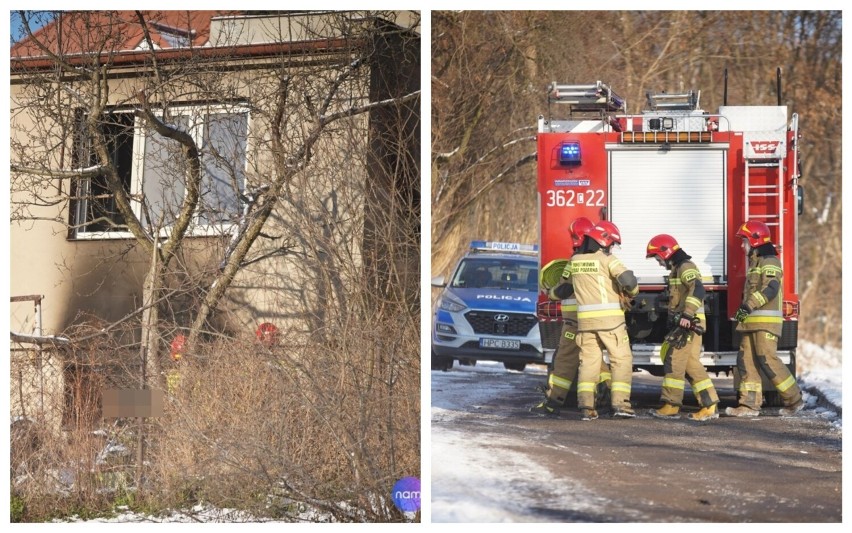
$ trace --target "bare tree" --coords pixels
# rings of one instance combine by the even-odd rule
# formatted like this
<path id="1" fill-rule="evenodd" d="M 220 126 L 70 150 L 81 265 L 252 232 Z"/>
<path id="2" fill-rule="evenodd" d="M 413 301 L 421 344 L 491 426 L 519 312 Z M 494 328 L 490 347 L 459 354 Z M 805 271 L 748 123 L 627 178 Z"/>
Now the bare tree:
<path id="1" fill-rule="evenodd" d="M 13 210 L 17 218 L 32 220 L 32 203 L 64 206 L 51 220 L 66 225 L 71 235 L 94 231 L 130 233 L 134 250 L 149 260 L 138 310 L 142 315 L 142 359 L 147 361 L 149 375 L 159 376 L 158 311 L 173 263 L 189 237 L 206 231 L 222 248 L 215 273 L 209 271 L 190 322 L 188 344 L 194 346 L 215 309 L 243 267 L 264 258 L 295 253 L 298 235 L 284 227 L 268 230 L 270 216 L 281 207 L 284 224 L 299 222 L 289 217 L 309 216 L 329 223 L 338 205 L 317 213 L 305 185 L 327 170 L 311 166 L 320 147 L 328 148 L 345 129 L 363 127 L 364 118 L 380 107 L 411 109 L 419 91 L 388 93 L 382 100 L 370 100 L 369 75 L 380 67 L 375 46 L 379 16 L 329 15 L 320 27 L 301 21 L 270 23 L 258 29 L 264 42 L 279 43 L 270 51 L 243 51 L 237 43 L 241 36 L 220 34 L 221 43 L 212 49 L 194 48 L 192 43 L 172 54 L 156 53 L 151 31 L 163 32 L 158 13 L 128 12 L 69 13 L 59 14 L 52 42 L 28 30 L 26 13 L 19 14 L 28 33 L 27 48 L 44 59 L 37 63 L 20 58 L 13 68 L 21 87 L 12 115 L 33 117 L 38 129 L 18 134 L 13 142 L 13 188 L 21 192 Z M 128 182 L 127 146 L 140 136 L 133 129 L 145 131 L 144 176 L 134 191 Z M 315 53 L 289 44 L 295 31 L 305 40 L 339 36 Z M 121 50 L 128 27 L 142 33 L 141 51 L 127 59 Z M 274 246 L 261 246 L 257 240 L 274 233 Z M 117 73 L 131 67 L 135 75 L 125 82 Z M 185 13 L 185 27 L 192 27 L 191 12 Z M 301 240 L 300 244 L 316 247 L 318 243 Z"/>
<path id="2" fill-rule="evenodd" d="M 72 346 L 51 360 L 61 368 L 75 362 L 73 376 L 107 374 L 112 366 L 150 387 L 165 389 L 169 399 L 164 417 L 122 426 L 122 435 L 148 447 L 135 456 L 137 498 L 144 489 L 159 505 L 184 504 L 203 493 L 206 500 L 297 521 L 294 505 L 307 503 L 339 520 L 404 520 L 387 498 L 394 481 L 419 470 L 419 23 L 414 13 L 364 12 L 223 15 L 205 47 L 191 30 L 197 13 L 115 12 L 65 12 L 49 31 L 28 32 L 29 39 L 13 49 L 12 130 L 12 239 L 44 239 L 39 258 L 57 265 L 44 280 L 64 289 L 68 299 L 47 298 L 63 310 L 52 319 L 53 325 L 81 324 L 67 331 Z M 49 509 L 50 493 L 43 481 L 71 453 L 48 456 L 43 448 L 46 467 L 16 489 Z M 165 356 L 163 349 L 180 334 L 186 338 L 179 361 Z M 107 488 L 98 480 L 89 480 L 86 502 Z M 81 435 L 76 458 L 92 451 Z M 53 405 L 63 406 L 62 391 L 53 390 Z M 82 390 L 102 384 L 77 379 Z M 182 45 L 163 49 L 166 37 Z M 258 494 L 268 494 L 275 504 L 258 500 Z"/>
<path id="3" fill-rule="evenodd" d="M 432 127 L 433 273 L 445 272 L 468 241 L 479 238 L 535 240 L 537 223 L 532 140 L 537 116 L 547 114 L 545 88 L 551 81 L 584 83 L 602 80 L 627 99 L 629 113 L 641 113 L 646 91 L 701 90 L 702 108 L 713 111 L 722 103 L 725 68 L 729 71 L 728 103 L 776 105 L 775 67 L 783 68 L 782 102 L 799 114 L 806 207 L 800 222 L 801 336 L 817 342 L 839 343 L 840 281 L 827 266 L 841 263 L 840 208 L 841 13 L 837 11 L 786 12 L 638 11 L 573 12 L 433 12 Z"/>

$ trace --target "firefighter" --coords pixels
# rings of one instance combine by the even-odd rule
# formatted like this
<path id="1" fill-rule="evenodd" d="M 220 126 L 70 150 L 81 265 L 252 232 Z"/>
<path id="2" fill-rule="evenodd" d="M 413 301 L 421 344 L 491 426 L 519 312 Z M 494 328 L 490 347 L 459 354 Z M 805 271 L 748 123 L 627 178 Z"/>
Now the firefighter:
<path id="1" fill-rule="evenodd" d="M 609 352 L 612 378 L 611 387 L 612 417 L 636 417 L 630 402 L 632 374 L 632 357 L 622 304 L 622 297 L 633 298 L 638 292 L 638 283 L 632 271 L 627 269 L 611 251 L 612 246 L 621 243 L 620 232 L 614 224 L 608 221 L 599 221 L 584 237 L 581 245 L 568 264 L 563 275 L 573 286 L 578 305 L 578 331 L 576 341 L 580 349 L 577 391 L 578 403 L 583 420 L 593 420 L 599 418 L 595 406 L 595 393 L 600 377 L 603 348 Z"/>
<path id="2" fill-rule="evenodd" d="M 738 392 L 738 407 L 725 409 L 728 416 L 753 417 L 759 415 L 762 402 L 762 381 L 761 372 L 770 380 L 778 391 L 785 406 L 779 411 L 783 415 L 791 415 L 801 410 L 804 405 L 800 389 L 795 378 L 776 354 L 778 337 L 781 333 L 783 321 L 782 306 L 783 295 L 781 283 L 783 274 L 777 250 L 772 242 L 768 226 L 763 222 L 751 220 L 743 224 L 736 233 L 736 237 L 741 238 L 748 257 L 748 266 L 742 301 L 735 315 L 738 324 L 736 330 L 742 334 L 737 360 L 741 380 Z"/>
<path id="3" fill-rule="evenodd" d="M 544 401 L 531 408 L 531 412 L 541 415 L 556 415 L 565 404 L 571 388 L 576 381 L 579 364 L 579 347 L 576 342 L 577 324 L 577 302 L 573 294 L 573 288 L 568 279 L 563 276 L 555 287 L 546 287 L 550 300 L 561 300 L 563 323 L 559 343 L 553 358 L 553 368 L 549 375 Z M 582 245 L 583 237 L 595 226 L 587 217 L 579 217 L 569 224 L 569 232 L 572 242 L 572 255 Z M 598 389 L 599 398 L 605 397 L 609 390 L 611 378 L 609 366 L 602 358 L 600 379 Z"/>
<path id="4" fill-rule="evenodd" d="M 665 376 L 663 381 L 660 408 L 650 410 L 651 415 L 658 418 L 671 419 L 679 418 L 683 400 L 685 384 L 684 376 L 688 377 L 693 391 L 701 408 L 698 412 L 688 414 L 687 418 L 698 421 L 704 421 L 718 418 L 717 406 L 719 398 L 711 379 L 700 360 L 701 337 L 696 331 L 696 327 L 706 330 L 704 303 L 705 291 L 699 270 L 672 235 L 660 234 L 651 238 L 647 246 L 646 258 L 655 258 L 662 267 L 670 269 L 669 278 L 669 296 L 668 313 L 674 329 L 669 337 L 683 340 L 670 348 L 669 353 L 665 354 L 664 365 Z"/>

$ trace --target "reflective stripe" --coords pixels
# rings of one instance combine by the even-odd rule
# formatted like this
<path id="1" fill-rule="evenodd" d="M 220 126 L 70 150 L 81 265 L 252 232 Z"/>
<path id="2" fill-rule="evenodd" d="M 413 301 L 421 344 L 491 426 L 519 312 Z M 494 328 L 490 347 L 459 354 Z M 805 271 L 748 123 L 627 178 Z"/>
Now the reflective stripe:
<path id="1" fill-rule="evenodd" d="M 611 272 L 616 266 L 622 265 L 622 263 L 620 260 L 620 259 L 615 258 L 611 263 L 610 261 L 609 268 Z"/>
<path id="2" fill-rule="evenodd" d="M 607 286 L 606 279 L 602 276 L 598 276 L 597 281 L 598 279 L 598 285 L 600 297 L 601 302 L 607 302 Z"/>
<path id="3" fill-rule="evenodd" d="M 707 389 L 713 388 L 712 380 L 708 378 L 704 380 L 696 382 L 692 387 L 693 391 L 697 393 Z"/>
<path id="4" fill-rule="evenodd" d="M 762 392 L 762 382 L 742 382 L 739 387 L 739 391 L 746 392 L 754 391 L 757 392 Z"/>
<path id="5" fill-rule="evenodd" d="M 696 269 L 688 269 L 681 273 L 680 278 L 684 281 L 691 281 L 695 279 L 700 279 L 701 276 L 699 271 Z"/>
<path id="6" fill-rule="evenodd" d="M 777 277 L 781 275 L 782 271 L 780 267 L 773 265 L 765 265 L 762 270 L 762 273 L 769 276 Z"/>
<path id="7" fill-rule="evenodd" d="M 578 318 L 591 318 L 609 316 L 623 316 L 623 311 L 619 303 L 603 303 L 599 304 L 578 305 Z"/>
<path id="8" fill-rule="evenodd" d="M 791 375 L 786 379 L 776 386 L 777 390 L 780 392 L 785 392 L 796 383 L 795 378 Z"/>
<path id="9" fill-rule="evenodd" d="M 761 293 L 759 292 L 753 292 L 752 295 L 758 303 L 758 307 L 761 307 L 767 303 L 766 297 Z"/>
<path id="10" fill-rule="evenodd" d="M 682 283 L 680 279 L 676 278 L 670 278 L 669 283 L 670 286 L 681 285 Z"/>
<path id="11" fill-rule="evenodd" d="M 590 312 L 578 312 L 578 318 L 594 318 L 608 316 L 623 316 L 623 312 L 620 308 L 615 310 L 596 311 Z"/>
<path id="12" fill-rule="evenodd" d="M 665 388 L 673 388 L 683 390 L 685 386 L 685 381 L 680 379 L 668 378 L 664 378 L 662 385 Z"/>
<path id="13" fill-rule="evenodd" d="M 579 305 L 577 309 L 581 312 L 593 311 L 609 309 L 621 309 L 621 305 L 618 303 L 600 303 L 602 304 L 597 304 Z"/>
<path id="14" fill-rule="evenodd" d="M 701 307 L 702 303 L 700 299 L 691 296 L 686 298 L 686 303 L 689 304 L 691 303 L 697 307 Z"/>
<path id="15" fill-rule="evenodd" d="M 748 316 L 757 316 L 774 317 L 772 316 L 783 317 L 782 312 L 777 310 L 760 310 L 758 311 L 754 311 Z"/>
<path id="16" fill-rule="evenodd" d="M 599 382 L 603 382 L 608 381 L 612 379 L 612 376 L 610 372 L 601 372 Z"/>
<path id="17" fill-rule="evenodd" d="M 783 319 L 779 316 L 780 317 L 752 317 L 750 314 L 744 321 L 744 323 L 782 323 Z"/>
<path id="18" fill-rule="evenodd" d="M 611 387 L 612 392 L 618 392 L 631 393 L 631 383 L 613 381 Z"/>
<path id="19" fill-rule="evenodd" d="M 571 385 L 572 387 L 573 382 L 567 379 L 559 377 L 554 374 L 550 374 L 548 381 L 549 385 L 559 387 L 570 391 Z"/>
<path id="20" fill-rule="evenodd" d="M 591 392 L 595 392 L 596 388 L 596 384 L 592 382 L 579 382 L 577 388 L 577 393 Z"/>
<path id="21" fill-rule="evenodd" d="M 577 304 L 576 303 L 572 304 L 568 304 L 570 305 L 562 304 L 561 309 L 563 313 L 566 312 L 576 312 L 578 308 Z"/>

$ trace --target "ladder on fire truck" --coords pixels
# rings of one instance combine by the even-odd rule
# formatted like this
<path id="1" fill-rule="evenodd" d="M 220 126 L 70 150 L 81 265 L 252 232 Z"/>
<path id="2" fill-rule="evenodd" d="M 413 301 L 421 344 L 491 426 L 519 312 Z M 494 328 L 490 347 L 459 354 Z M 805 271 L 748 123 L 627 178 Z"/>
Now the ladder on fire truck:
<path id="1" fill-rule="evenodd" d="M 744 220 L 759 220 L 775 231 L 776 239 L 775 243 L 780 251 L 783 247 L 784 231 L 783 203 L 786 148 L 786 132 L 764 132 L 747 132 L 744 136 Z M 759 183 L 754 178 L 754 170 L 759 168 L 766 169 L 766 178 Z M 762 209 L 755 208 L 762 205 Z"/>
<path id="2" fill-rule="evenodd" d="M 745 166 L 744 185 L 744 220 L 758 219 L 776 231 L 776 246 L 779 252 L 783 249 L 785 232 L 783 211 L 785 176 L 785 168 L 784 164 L 787 152 L 787 138 L 786 107 L 782 107 L 781 67 L 776 69 L 776 83 L 777 105 L 775 109 L 783 109 L 783 119 L 778 121 L 772 120 L 763 123 L 763 131 L 744 131 L 743 142 L 743 154 Z M 792 132 L 793 168 L 797 166 L 798 115 L 793 112 L 789 127 Z M 766 167 L 768 179 L 761 184 L 752 183 L 752 169 Z M 725 74 L 725 89 L 723 101 L 727 107 L 727 68 Z M 762 202 L 765 207 L 763 213 L 753 209 L 754 205 Z M 775 204 L 774 214 L 769 208 L 773 199 Z M 783 267 L 784 255 L 780 254 Z"/>
<path id="3" fill-rule="evenodd" d="M 593 84 L 576 85 L 560 84 L 554 81 L 548 88 L 548 104 L 553 102 L 570 105 L 569 113 L 582 112 L 596 112 L 611 113 L 619 111 L 626 113 L 626 101 L 615 93 L 608 85 L 599 81 Z"/>

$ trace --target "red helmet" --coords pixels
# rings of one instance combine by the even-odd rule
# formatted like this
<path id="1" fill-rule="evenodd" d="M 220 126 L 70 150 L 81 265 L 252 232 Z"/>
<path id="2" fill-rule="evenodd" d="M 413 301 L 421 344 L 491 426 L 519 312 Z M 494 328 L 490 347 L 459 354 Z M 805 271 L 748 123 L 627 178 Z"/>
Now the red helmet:
<path id="1" fill-rule="evenodd" d="M 650 239 L 647 248 L 646 258 L 657 256 L 664 261 L 666 261 L 670 259 L 674 252 L 680 249 L 680 247 L 675 238 L 667 234 L 659 234 Z"/>
<path id="2" fill-rule="evenodd" d="M 577 248 L 581 246 L 584 236 L 587 235 L 594 226 L 592 221 L 585 217 L 579 217 L 571 222 L 568 229 L 572 239 L 573 248 Z"/>
<path id="3" fill-rule="evenodd" d="M 767 243 L 771 243 L 771 239 L 769 227 L 765 223 L 754 220 L 750 220 L 743 224 L 737 231 L 736 236 L 747 239 L 749 244 L 753 249 Z"/>
<path id="4" fill-rule="evenodd" d="M 610 221 L 603 220 L 599 222 L 588 232 L 588 236 L 594 240 L 603 247 L 608 247 L 614 243 L 621 244 L 621 238 L 619 229 Z"/>

